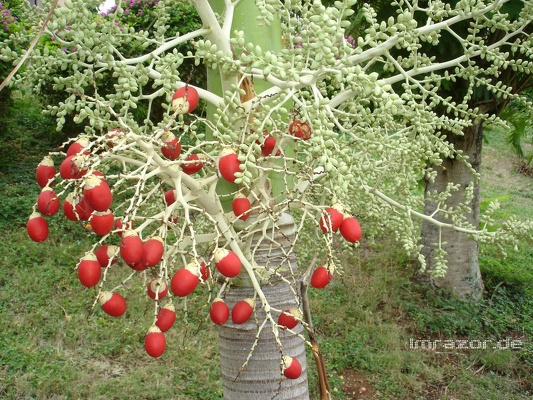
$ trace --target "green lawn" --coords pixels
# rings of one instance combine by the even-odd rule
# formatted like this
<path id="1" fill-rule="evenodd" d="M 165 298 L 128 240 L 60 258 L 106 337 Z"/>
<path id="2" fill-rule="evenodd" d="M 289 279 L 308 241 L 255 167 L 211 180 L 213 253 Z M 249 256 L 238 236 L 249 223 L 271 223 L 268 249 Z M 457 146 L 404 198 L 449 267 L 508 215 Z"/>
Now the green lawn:
<path id="1" fill-rule="evenodd" d="M 3 326 L 0 342 L 0 399 L 218 399 L 222 393 L 217 352 L 216 331 L 206 319 L 207 311 L 199 296 L 188 304 L 188 313 L 180 308 L 177 326 L 169 332 L 167 353 L 161 359 L 153 360 L 143 350 L 144 335 L 151 323 L 152 307 L 139 296 L 143 285 L 133 286 L 127 314 L 119 319 L 108 318 L 98 310 L 91 311 L 95 292 L 80 285 L 74 268 L 89 245 L 89 238 L 79 237 L 80 229 L 52 217 L 54 232 L 46 243 L 33 243 L 27 237 L 24 224 L 39 191 L 33 177 L 35 167 L 47 150 L 62 143 L 52 123 L 38 114 L 35 104 L 25 98 L 17 98 L 10 116 L 0 116 L 0 188 L 1 192 L 0 221 L 4 244 L 0 259 L 3 275 L 0 279 L 0 316 Z M 368 398 L 404 400 L 421 399 L 531 399 L 533 395 L 533 297 L 532 242 L 522 241 L 517 251 L 506 247 L 506 259 L 494 245 L 481 247 L 481 266 L 487 290 L 484 300 L 477 304 L 463 302 L 415 285 L 410 280 L 413 267 L 398 245 L 383 239 L 372 244 L 364 240 L 352 253 L 343 257 L 345 274 L 324 290 L 313 290 L 310 294 L 314 320 L 335 399 Z M 522 218 L 533 218 L 533 180 L 514 172 L 514 155 L 506 148 L 502 131 L 488 130 L 483 163 L 483 200 L 500 199 L 501 207 L 496 216 L 502 218 L 515 214 Z M 490 342 L 486 349 L 451 349 L 440 346 L 431 350 L 410 349 L 410 340 L 468 340 L 475 345 L 480 341 Z M 508 338 L 519 344 L 518 349 L 494 349 L 492 344 Z M 315 370 L 312 364 L 309 373 L 315 398 Z M 308 254 L 299 254 L 302 265 L 308 262 Z M 361 388 L 368 397 L 354 397 Z"/>

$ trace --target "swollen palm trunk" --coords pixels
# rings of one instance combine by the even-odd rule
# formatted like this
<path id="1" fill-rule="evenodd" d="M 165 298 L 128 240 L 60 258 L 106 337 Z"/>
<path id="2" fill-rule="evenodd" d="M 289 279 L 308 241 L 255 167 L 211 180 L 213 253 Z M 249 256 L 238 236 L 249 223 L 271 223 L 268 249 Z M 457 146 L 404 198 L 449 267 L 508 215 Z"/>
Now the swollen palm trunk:
<path id="1" fill-rule="evenodd" d="M 458 231 L 445 229 L 440 232 L 438 227 L 424 220 L 422 227 L 422 237 L 423 251 L 429 271 L 434 268 L 436 245 L 440 240 L 443 248 L 447 253 L 446 257 L 448 270 L 445 277 L 434 279 L 432 283 L 436 286 L 446 289 L 463 298 L 478 300 L 483 296 L 483 283 L 480 272 L 478 256 L 479 247 L 477 241 Z M 459 188 L 456 192 L 452 192 L 446 203 L 447 207 L 456 208 L 464 201 L 466 188 L 474 182 L 474 177 L 469 167 L 462 161 L 454 158 L 444 160 L 441 168 L 437 168 L 437 173 L 434 182 L 427 183 L 426 192 L 443 192 L 451 182 L 459 184 Z M 477 173 L 480 169 L 483 125 L 479 123 L 465 129 L 464 136 L 449 136 L 456 150 L 461 150 L 463 155 L 467 156 L 470 164 Z M 473 228 L 477 228 L 479 223 L 480 193 L 479 183 L 474 188 L 472 199 L 467 205 L 469 209 L 464 212 L 464 218 Z M 435 202 L 426 201 L 424 213 L 428 215 L 434 215 L 437 206 Z M 445 222 L 452 222 L 444 218 L 438 218 Z"/>
<path id="2" fill-rule="evenodd" d="M 309 399 L 305 353 L 305 343 L 303 338 L 280 328 L 276 337 L 271 320 L 265 320 L 266 314 L 257 298 L 254 315 L 244 324 L 235 324 L 230 320 L 219 328 L 220 357 L 225 400 Z M 272 235 L 274 236 L 260 242 L 254 254 L 256 264 L 274 269 L 288 280 L 293 282 L 288 265 L 296 272 L 296 260 L 291 248 L 291 241 L 295 228 L 292 218 Z M 275 275 L 261 286 L 271 307 L 281 310 L 298 308 L 298 298 L 288 282 Z M 286 355 L 297 358 L 302 367 L 302 375 L 296 379 L 288 379 L 283 376 L 281 366 L 281 358 Z M 231 309 L 236 302 L 254 296 L 254 290 L 249 287 L 233 287 L 226 293 L 225 300 Z M 296 334 L 303 334 L 303 328 L 300 322 L 293 330 Z M 275 322 L 279 314 L 273 312 L 272 316 Z M 272 239 L 281 246 L 272 245 Z M 258 245 L 254 244 L 252 249 Z"/>

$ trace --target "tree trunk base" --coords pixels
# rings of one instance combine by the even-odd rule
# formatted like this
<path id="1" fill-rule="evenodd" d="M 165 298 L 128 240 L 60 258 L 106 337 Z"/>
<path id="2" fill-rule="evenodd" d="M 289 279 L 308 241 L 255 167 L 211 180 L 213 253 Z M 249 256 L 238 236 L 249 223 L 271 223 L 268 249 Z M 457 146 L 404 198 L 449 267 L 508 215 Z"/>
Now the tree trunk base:
<path id="1" fill-rule="evenodd" d="M 252 319 L 244 324 L 239 325 L 228 322 L 219 328 L 219 335 L 220 357 L 225 400 L 265 400 L 269 399 L 282 400 L 309 400 L 307 373 L 305 342 L 302 338 L 280 328 L 278 337 L 282 344 L 280 348 L 274 335 L 271 323 L 267 322 L 260 334 L 257 336 L 259 325 L 265 318 L 264 310 L 260 309 L 256 311 L 256 320 Z M 271 306 L 283 310 L 297 307 L 294 298 L 294 294 L 284 282 L 280 284 L 262 288 Z M 282 355 L 288 355 L 297 359 L 302 367 L 302 374 L 298 379 L 292 380 L 285 378 L 282 373 L 281 364 Z M 253 296 L 253 289 L 235 288 L 224 299 L 231 308 L 237 301 Z M 303 334 L 302 324 L 293 329 L 298 334 Z M 257 338 L 256 344 L 251 355 L 251 359 L 247 360 Z"/>

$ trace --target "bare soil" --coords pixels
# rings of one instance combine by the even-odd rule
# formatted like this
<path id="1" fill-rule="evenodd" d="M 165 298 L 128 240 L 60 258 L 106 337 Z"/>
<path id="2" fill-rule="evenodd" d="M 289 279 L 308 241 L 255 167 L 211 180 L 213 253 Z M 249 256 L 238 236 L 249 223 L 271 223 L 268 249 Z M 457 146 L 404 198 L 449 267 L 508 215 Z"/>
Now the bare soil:
<path id="1" fill-rule="evenodd" d="M 364 374 L 357 371 L 353 369 L 346 369 L 341 373 L 344 379 L 344 383 L 343 392 L 347 395 L 349 399 L 356 400 L 366 400 L 373 399 L 376 392 L 374 388 L 371 385 L 368 378 Z"/>

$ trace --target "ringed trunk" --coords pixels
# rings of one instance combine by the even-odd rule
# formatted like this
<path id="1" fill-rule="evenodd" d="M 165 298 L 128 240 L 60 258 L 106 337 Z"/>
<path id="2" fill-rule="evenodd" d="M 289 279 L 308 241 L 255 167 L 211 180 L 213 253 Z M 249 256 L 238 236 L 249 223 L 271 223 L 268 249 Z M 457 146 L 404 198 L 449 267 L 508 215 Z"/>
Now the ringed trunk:
<path id="1" fill-rule="evenodd" d="M 422 253 L 425 257 L 428 271 L 434 270 L 436 250 L 440 239 L 443 249 L 448 253 L 445 257 L 447 261 L 447 272 L 443 278 L 431 278 L 419 275 L 420 280 L 430 283 L 437 287 L 447 289 L 462 298 L 477 300 L 481 299 L 484 287 L 480 272 L 478 254 L 479 249 L 478 242 L 465 234 L 451 229 L 442 229 L 424 220 L 422 227 Z M 466 188 L 475 182 L 473 196 L 467 205 L 468 209 L 463 212 L 465 220 L 475 228 L 479 226 L 480 186 L 469 167 L 462 160 L 455 158 L 449 158 L 444 160 L 441 166 L 437 167 L 437 175 L 433 182 L 426 182 L 425 191 L 426 195 L 433 192 L 439 193 L 445 191 L 449 183 L 459 184 L 459 189 L 451 194 L 445 204 L 449 207 L 455 207 L 464 202 Z M 483 123 L 475 122 L 472 126 L 465 129 L 463 136 L 450 134 L 448 140 L 454 144 L 455 149 L 462 152 L 476 173 L 480 172 L 483 129 Z M 433 215 L 438 207 L 435 202 L 426 200 L 424 211 L 425 215 Z M 443 222 L 452 222 L 437 213 L 436 218 Z"/>
<path id="2" fill-rule="evenodd" d="M 302 336 L 304 334 L 302 324 L 298 324 L 293 330 L 296 334 L 278 328 L 273 325 L 277 319 L 278 313 L 272 313 L 273 321 L 268 320 L 259 300 L 257 298 L 254 315 L 245 324 L 233 324 L 230 319 L 223 325 L 219 327 L 219 344 L 224 396 L 225 400 L 265 400 L 269 399 L 284 400 L 309 399 L 305 342 Z M 266 266 L 271 270 L 275 270 L 289 280 L 294 279 L 287 273 L 290 266 L 295 272 L 297 268 L 295 255 L 291 249 L 291 241 L 296 229 L 293 221 L 290 217 L 285 225 L 271 237 L 256 246 L 252 244 L 255 249 L 255 261 L 257 265 Z M 279 276 L 274 276 L 262 285 L 262 289 L 271 307 L 281 310 L 299 308 L 298 297 L 288 283 Z M 288 379 L 283 376 L 280 360 L 286 355 L 296 358 L 302 366 L 302 375 L 296 379 Z M 231 287 L 224 299 L 230 308 L 238 301 L 254 297 L 254 289 L 245 285 Z M 273 241 L 282 245 L 272 246 Z M 260 328 L 266 318 L 266 323 Z"/>

